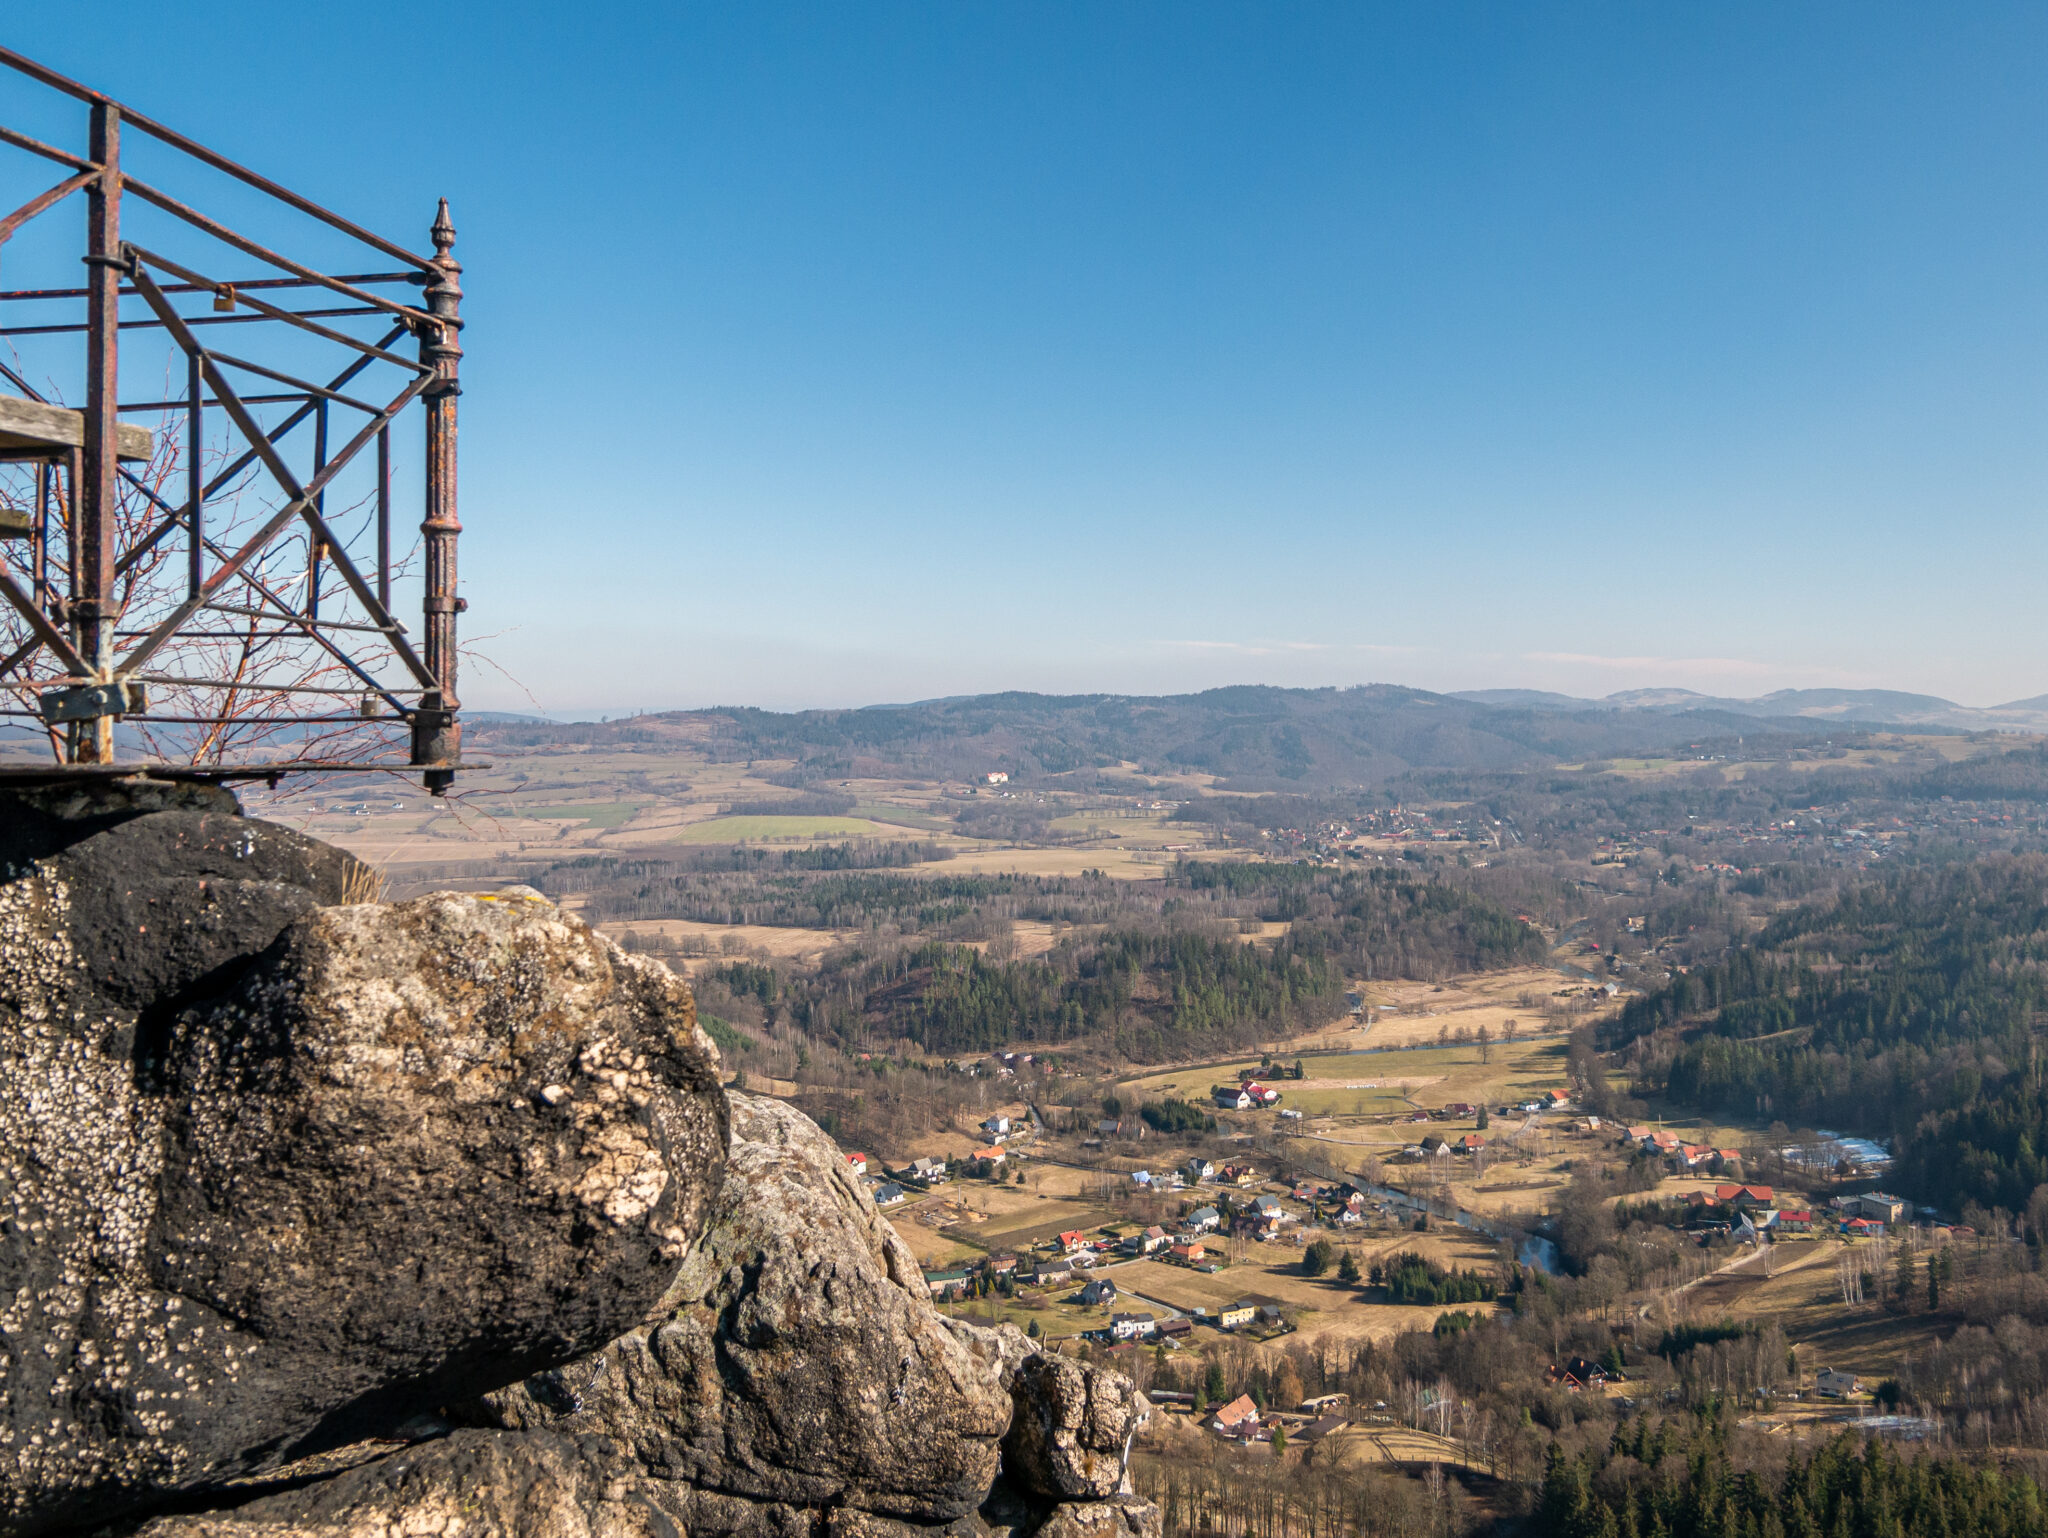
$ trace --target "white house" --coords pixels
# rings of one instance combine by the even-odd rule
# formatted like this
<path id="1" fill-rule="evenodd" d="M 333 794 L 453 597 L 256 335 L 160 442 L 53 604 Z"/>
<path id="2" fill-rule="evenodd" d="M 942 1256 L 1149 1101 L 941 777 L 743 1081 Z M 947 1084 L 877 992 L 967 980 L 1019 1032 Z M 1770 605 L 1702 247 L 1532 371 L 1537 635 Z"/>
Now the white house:
<path id="1" fill-rule="evenodd" d="M 1859 1379 L 1853 1374 L 1823 1367 L 1817 1375 L 1816 1388 L 1820 1396 L 1848 1398 L 1857 1392 Z"/>
<path id="2" fill-rule="evenodd" d="M 910 1169 L 911 1176 L 921 1181 L 928 1182 L 943 1181 L 947 1176 L 946 1160 L 929 1157 L 920 1157 L 913 1160 Z"/>
<path id="3" fill-rule="evenodd" d="M 1192 1232 L 1211 1232 L 1220 1226 L 1220 1214 L 1217 1208 L 1210 1206 L 1203 1206 L 1190 1213 L 1185 1221 L 1185 1227 Z"/>
<path id="4" fill-rule="evenodd" d="M 1152 1313 L 1137 1313 L 1127 1314 L 1119 1313 L 1112 1316 L 1111 1333 L 1114 1340 L 1125 1340 L 1150 1337 L 1156 1334 L 1157 1323 Z"/>
<path id="5" fill-rule="evenodd" d="M 1191 1184 L 1214 1178 L 1216 1169 L 1212 1162 L 1197 1156 L 1189 1159 L 1185 1167 L 1186 1176 Z"/>
<path id="6" fill-rule="evenodd" d="M 1011 1120 L 1005 1115 L 992 1115 L 983 1121 L 982 1128 L 992 1139 L 1009 1135 L 1011 1131 Z"/>

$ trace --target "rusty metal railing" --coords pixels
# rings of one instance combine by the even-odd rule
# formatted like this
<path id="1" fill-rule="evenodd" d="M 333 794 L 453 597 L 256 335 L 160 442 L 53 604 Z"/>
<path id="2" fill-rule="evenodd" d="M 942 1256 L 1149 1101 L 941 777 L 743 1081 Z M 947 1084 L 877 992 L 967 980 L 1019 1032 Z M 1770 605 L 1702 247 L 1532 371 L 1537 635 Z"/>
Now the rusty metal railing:
<path id="1" fill-rule="evenodd" d="M 0 271 L 10 275 L 24 230 L 39 237 L 32 259 L 63 261 L 66 243 L 45 236 L 53 211 L 84 205 L 82 237 L 69 250 L 84 280 L 0 290 L 0 713 L 48 736 L 52 768 L 99 773 L 131 765 L 223 777 L 317 769 L 414 768 L 439 795 L 462 765 L 458 690 L 457 441 L 462 288 L 446 200 L 431 226 L 432 255 L 416 254 L 103 95 L 1 47 L 0 66 L 87 109 L 81 154 L 0 124 L 1 167 L 54 162 L 56 180 L 0 218 Z M 133 172 L 123 158 L 123 138 L 149 140 L 174 175 L 197 166 L 260 194 L 257 205 L 278 218 L 315 221 L 320 239 L 399 269 L 335 273 L 281 251 Z M 419 540 L 407 551 L 394 543 L 394 429 L 420 419 Z M 420 591 L 418 639 L 394 614 L 394 584 Z M 124 400 L 121 385 L 156 364 L 168 384 Z M 163 425 L 154 433 L 126 419 L 153 414 Z"/>

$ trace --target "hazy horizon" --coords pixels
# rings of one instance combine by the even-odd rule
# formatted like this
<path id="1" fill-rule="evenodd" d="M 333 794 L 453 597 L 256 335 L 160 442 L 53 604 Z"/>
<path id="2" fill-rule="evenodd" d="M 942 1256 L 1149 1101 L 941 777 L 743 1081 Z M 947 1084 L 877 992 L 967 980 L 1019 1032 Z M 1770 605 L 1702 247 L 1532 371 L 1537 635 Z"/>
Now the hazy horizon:
<path id="1" fill-rule="evenodd" d="M 754 708 L 782 714 L 812 710 L 905 708 L 947 700 L 1020 693 L 1060 697 L 1142 697 L 1187 696 L 1231 687 L 1264 687 L 1290 689 L 1393 687 L 1444 695 L 1483 694 L 1492 689 L 1521 690 L 1527 686 L 1475 686 L 1471 688 L 1435 690 L 1400 679 L 1378 678 L 1339 684 L 1285 684 L 1259 679 L 1243 679 L 1185 689 L 1135 690 L 1105 689 L 979 689 L 932 695 L 773 704 L 757 699 L 726 698 L 685 703 L 543 708 L 532 705 L 471 706 L 473 713 L 541 716 L 560 722 L 594 721 L 635 716 Z M 1890 690 L 1875 684 L 1870 691 L 1925 695 L 1968 710 L 1989 710 L 2048 698 L 2048 692 L 1995 700 L 1960 700 L 1922 690 Z M 1805 692 L 1799 687 L 1742 692 L 1685 690 L 1702 698 L 1755 702 L 1775 694 Z M 1622 687 L 1599 694 L 1571 694 L 1572 698 L 1595 704 L 1620 696 L 1681 689 L 1676 684 Z M 1538 693 L 1570 694 L 1567 690 L 1529 690 Z M 1824 690 L 1845 686 L 1815 685 L 1811 689 Z"/>

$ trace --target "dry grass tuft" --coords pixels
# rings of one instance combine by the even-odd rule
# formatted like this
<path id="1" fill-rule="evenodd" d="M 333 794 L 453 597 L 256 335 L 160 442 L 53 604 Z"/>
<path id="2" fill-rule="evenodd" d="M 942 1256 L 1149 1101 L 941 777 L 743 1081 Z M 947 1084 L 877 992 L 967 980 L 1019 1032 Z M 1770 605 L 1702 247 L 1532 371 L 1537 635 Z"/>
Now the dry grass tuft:
<path id="1" fill-rule="evenodd" d="M 344 905 L 376 904 L 384 901 L 388 883 L 387 876 L 381 868 L 351 857 L 344 865 L 341 900 Z"/>

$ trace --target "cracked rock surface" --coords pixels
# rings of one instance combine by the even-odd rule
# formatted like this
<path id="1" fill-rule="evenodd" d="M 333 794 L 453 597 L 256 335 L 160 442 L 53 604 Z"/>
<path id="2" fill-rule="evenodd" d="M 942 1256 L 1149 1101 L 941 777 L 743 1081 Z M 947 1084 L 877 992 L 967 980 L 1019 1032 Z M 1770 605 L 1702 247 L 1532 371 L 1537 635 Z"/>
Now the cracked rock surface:
<path id="1" fill-rule="evenodd" d="M 142 782 L 82 793 L 0 793 L 0 1533 L 36 1534 L 109 1518 L 366 1436 L 387 1435 L 410 1417 L 582 1355 L 648 1317 L 720 1188 L 726 1115 L 715 1050 L 697 1027 L 688 989 L 660 966 L 631 958 L 531 893 L 339 907 L 347 857 L 288 830 L 243 818 L 224 792 Z"/>

